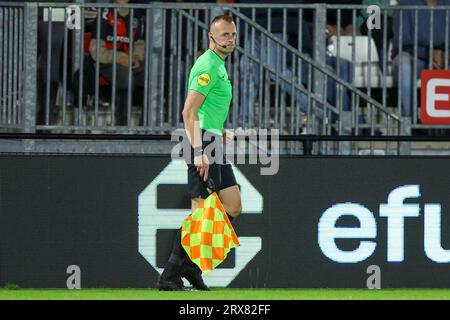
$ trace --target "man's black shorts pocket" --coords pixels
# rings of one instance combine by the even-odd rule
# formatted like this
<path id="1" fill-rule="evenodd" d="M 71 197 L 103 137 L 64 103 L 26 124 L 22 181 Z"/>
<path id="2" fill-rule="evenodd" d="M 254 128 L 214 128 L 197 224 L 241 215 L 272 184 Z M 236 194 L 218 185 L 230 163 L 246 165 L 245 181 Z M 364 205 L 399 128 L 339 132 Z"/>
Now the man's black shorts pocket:
<path id="1" fill-rule="evenodd" d="M 209 175 L 213 181 L 217 191 L 224 189 L 237 184 L 232 168 L 230 164 L 223 165 L 217 164 L 211 164 L 209 167 Z M 196 169 L 195 165 L 191 164 L 188 167 L 188 191 L 192 199 L 193 198 L 200 197 L 203 199 L 207 198 L 209 194 L 206 188 L 206 184 L 200 176 Z"/>

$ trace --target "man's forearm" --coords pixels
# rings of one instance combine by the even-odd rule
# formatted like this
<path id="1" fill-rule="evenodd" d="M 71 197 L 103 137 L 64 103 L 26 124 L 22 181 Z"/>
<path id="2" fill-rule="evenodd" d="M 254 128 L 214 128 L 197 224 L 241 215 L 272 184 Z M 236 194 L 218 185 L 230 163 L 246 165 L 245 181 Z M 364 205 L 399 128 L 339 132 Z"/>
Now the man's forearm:
<path id="1" fill-rule="evenodd" d="M 198 112 L 200 108 L 204 102 L 205 96 L 199 93 L 194 90 L 190 90 L 187 97 L 185 102 L 184 107 L 182 114 L 186 131 L 187 136 L 192 147 L 197 148 L 202 146 L 202 134 L 199 121 Z"/>
<path id="2" fill-rule="evenodd" d="M 139 61 L 144 61 L 145 53 L 145 43 L 143 40 L 139 40 L 135 42 L 134 47 L 134 54 L 138 57 Z"/>
<path id="3" fill-rule="evenodd" d="M 201 132 L 199 125 L 199 121 L 197 112 L 189 112 L 186 116 L 182 117 L 184 118 L 185 129 L 187 133 L 188 138 L 192 147 L 195 148 L 202 147 L 202 143 Z"/>
<path id="4" fill-rule="evenodd" d="M 113 62 L 113 49 L 107 49 L 105 46 L 105 42 L 104 40 L 100 40 L 99 50 L 98 57 L 100 63 L 105 64 L 109 64 Z M 92 39 L 90 43 L 90 45 L 89 49 L 91 57 L 96 61 L 97 59 L 97 49 L 96 51 L 97 43 L 97 39 Z M 125 56 L 127 56 L 127 54 L 121 51 L 116 51 L 116 61 Z"/>

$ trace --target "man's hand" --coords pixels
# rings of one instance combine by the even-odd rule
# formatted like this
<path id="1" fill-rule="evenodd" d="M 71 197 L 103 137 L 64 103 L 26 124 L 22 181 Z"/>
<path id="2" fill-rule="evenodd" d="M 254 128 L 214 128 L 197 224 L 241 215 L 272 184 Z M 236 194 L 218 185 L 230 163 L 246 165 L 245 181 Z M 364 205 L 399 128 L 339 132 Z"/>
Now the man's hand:
<path id="1" fill-rule="evenodd" d="M 443 69 L 444 67 L 444 54 L 443 50 L 439 49 L 434 49 L 433 52 L 433 68 L 436 69 Z"/>
<path id="2" fill-rule="evenodd" d="M 129 56 L 126 54 L 122 55 L 121 55 L 116 59 L 117 63 L 125 67 L 128 67 L 129 60 Z"/>
<path id="3" fill-rule="evenodd" d="M 198 173 L 199 173 L 200 177 L 202 177 L 205 182 L 208 180 L 209 162 L 207 156 L 204 154 L 200 155 L 198 155 L 194 157 L 194 164 L 196 168 Z"/>
<path id="4" fill-rule="evenodd" d="M 326 32 L 325 30 L 326 36 L 327 40 L 328 39 L 337 34 L 337 27 L 332 25 L 327 25 L 326 28 Z"/>
<path id="5" fill-rule="evenodd" d="M 228 144 L 232 142 L 234 138 L 234 132 L 230 130 L 226 129 L 225 129 L 223 133 L 223 142 L 227 143 Z"/>
<path id="6" fill-rule="evenodd" d="M 123 66 L 128 68 L 129 60 L 129 55 L 125 54 L 124 55 L 120 55 L 117 59 L 117 63 Z M 137 55 L 133 55 L 132 66 L 133 69 L 138 68 L 140 67 L 140 63 Z"/>
<path id="7" fill-rule="evenodd" d="M 133 55 L 133 57 L 132 68 L 135 69 L 140 67 L 140 64 L 139 59 L 137 55 Z"/>

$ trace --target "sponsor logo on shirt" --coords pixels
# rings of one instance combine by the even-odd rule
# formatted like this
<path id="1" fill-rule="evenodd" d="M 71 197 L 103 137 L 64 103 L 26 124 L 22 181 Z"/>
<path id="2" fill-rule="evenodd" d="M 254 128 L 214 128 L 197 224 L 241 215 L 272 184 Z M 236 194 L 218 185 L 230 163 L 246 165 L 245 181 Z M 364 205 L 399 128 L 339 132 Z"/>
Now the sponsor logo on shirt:
<path id="1" fill-rule="evenodd" d="M 200 86 L 205 86 L 209 85 L 209 84 L 211 80 L 211 78 L 209 74 L 205 73 L 199 76 L 197 81 Z"/>
<path id="2" fill-rule="evenodd" d="M 118 42 L 129 43 L 130 41 L 128 37 L 118 36 L 116 38 L 117 43 Z M 112 42 L 114 41 L 114 37 L 112 35 L 108 35 L 106 38 L 106 39 L 108 42 Z"/>

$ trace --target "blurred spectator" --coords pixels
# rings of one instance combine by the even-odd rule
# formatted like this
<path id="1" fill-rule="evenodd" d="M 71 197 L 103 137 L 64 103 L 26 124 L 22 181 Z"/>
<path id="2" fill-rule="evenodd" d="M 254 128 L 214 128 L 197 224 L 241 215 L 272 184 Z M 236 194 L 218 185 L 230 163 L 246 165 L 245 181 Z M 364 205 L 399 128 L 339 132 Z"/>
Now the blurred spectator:
<path id="1" fill-rule="evenodd" d="M 38 68 L 37 95 L 37 124 L 41 125 L 45 124 L 49 125 L 54 124 L 54 120 L 56 115 L 56 98 L 59 85 L 62 79 L 63 69 L 63 58 L 64 30 L 65 26 L 64 17 L 64 8 L 53 8 L 51 16 L 52 20 L 51 27 L 51 40 L 49 36 L 49 7 L 44 8 L 39 8 L 38 15 L 38 60 L 37 64 Z M 69 3 L 75 1 L 65 0 L 56 0 L 52 3 Z M 46 119 L 46 100 L 49 99 L 48 119 Z M 72 32 L 68 32 L 68 45 L 71 46 L 71 40 Z M 71 88 L 70 77 L 67 77 L 67 87 Z M 49 95 L 47 98 L 47 85 L 49 83 Z M 50 54 L 50 66 L 47 62 Z M 49 40 L 50 42 L 50 53 L 48 50 Z M 69 69 L 67 75 L 72 74 Z M 68 52 L 71 53 L 70 46 Z M 67 60 L 70 61 L 70 55 Z M 72 64 L 68 64 L 69 68 Z M 48 73 L 48 67 L 50 72 Z"/>
<path id="2" fill-rule="evenodd" d="M 249 109 L 253 108 L 258 97 L 260 82 L 260 68 L 259 64 L 250 59 L 246 59 L 242 55 L 239 64 L 240 81 L 239 84 L 240 90 L 238 124 L 242 126 L 249 122 Z M 261 54 L 261 48 L 267 47 L 264 64 L 268 64 L 271 69 L 276 70 L 279 62 L 281 67 L 281 60 L 282 48 L 274 41 L 264 36 L 259 32 L 255 32 L 255 41 L 251 42 L 249 37 L 251 33 L 251 28 L 249 28 L 249 34 L 245 36 L 245 22 L 238 31 L 241 39 L 240 43 L 246 42 L 244 46 L 249 53 L 254 53 L 258 59 L 262 59 Z M 255 14 L 255 22 L 272 33 L 273 35 L 281 40 L 283 39 L 283 14 L 282 10 L 272 9 L 271 22 L 270 26 L 268 25 L 267 14 L 266 10 L 257 10 Z M 296 41 L 298 32 L 298 15 L 287 14 L 287 42 L 297 47 Z M 286 55 L 286 69 L 280 70 L 287 79 L 291 79 L 293 75 L 292 68 L 287 67 L 292 64 L 292 55 Z M 306 113 L 307 103 L 306 95 L 300 94 L 295 90 L 298 94 L 296 99 L 300 99 L 301 110 Z M 240 0 L 239 3 L 262 3 L 273 4 L 272 0 Z M 252 19 L 252 9 L 242 9 L 241 13 Z M 287 84 L 284 87 L 289 96 L 293 94 L 292 86 Z M 286 0 L 282 3 L 293 3 L 297 4 L 302 2 L 295 0 Z M 270 72 L 269 75 L 273 81 L 276 76 Z M 303 35 L 308 33 L 307 28 L 303 28 Z M 250 87 L 253 87 L 253 94 L 250 94 Z M 309 41 L 309 36 L 305 37 L 301 37 Z M 310 45 L 306 45 L 303 50 Z"/>
<path id="3" fill-rule="evenodd" d="M 248 121 L 248 112 L 249 108 L 253 107 L 258 94 L 259 80 L 259 65 L 251 61 L 246 61 L 241 58 L 240 67 L 241 79 L 240 88 L 243 93 L 240 97 L 239 125 L 242 125 Z M 312 23 L 303 21 L 301 38 L 302 52 L 313 58 L 313 27 Z M 287 16 L 287 42 L 292 45 L 298 48 L 299 44 L 296 43 L 298 38 L 298 15 Z M 277 70 L 278 54 L 282 52 L 281 47 L 277 50 L 279 46 L 275 41 L 268 40 L 269 54 L 266 63 L 273 69 Z M 274 12 L 272 18 L 270 31 L 278 38 L 282 40 L 283 20 L 282 11 L 278 14 Z M 341 58 L 339 61 L 339 78 L 347 82 L 351 81 L 351 62 Z M 332 105 L 337 106 L 338 98 L 336 87 L 336 82 L 329 79 L 327 82 L 327 101 Z M 344 111 L 351 111 L 351 105 L 348 89 L 344 88 L 342 95 L 342 106 Z M 287 79 L 291 79 L 293 75 L 291 61 L 292 55 L 287 55 L 287 68 L 281 71 Z M 305 114 L 307 111 L 307 98 L 305 94 L 301 93 L 297 93 L 297 98 L 300 103 L 300 108 Z M 260 53 L 261 39 L 265 39 L 258 33 L 256 33 L 254 45 L 254 51 L 258 58 L 260 58 Z M 306 86 L 308 78 L 308 65 L 303 60 L 302 67 L 301 83 Z M 267 13 L 265 12 L 256 16 L 256 22 L 267 29 Z M 326 64 L 336 71 L 338 62 L 336 57 L 326 55 Z M 289 95 L 293 94 L 291 85 L 285 85 L 285 90 Z M 260 3 L 265 1 L 240 0 L 241 3 Z M 250 85 L 254 86 L 254 95 L 250 95 L 248 89 L 246 90 Z M 304 3 L 305 1 L 296 0 L 289 3 Z M 331 37 L 334 33 L 328 33 L 327 38 Z M 246 15 L 251 17 L 251 13 L 247 12 Z M 246 47 L 251 52 L 252 48 Z M 246 43 L 249 43 L 246 37 Z"/>
<path id="4" fill-rule="evenodd" d="M 228 12 L 228 10 L 223 10 L 219 7 L 214 7 L 216 8 L 212 8 L 210 14 L 210 21 L 216 16 L 218 16 L 224 14 Z M 233 0 L 218 0 L 214 1 L 210 1 L 215 3 L 224 5 L 225 4 L 230 3 L 234 3 L 237 1 Z"/>
<path id="5" fill-rule="evenodd" d="M 353 34 L 353 29 L 355 29 L 356 34 L 359 34 L 359 30 L 356 25 L 356 20 L 354 26 L 353 21 L 353 10 L 347 9 L 341 9 L 341 13 L 340 22 L 341 30 L 340 34 L 344 36 Z M 337 9 L 327 10 L 327 28 L 335 30 L 335 34 L 337 34 L 338 14 Z M 345 0 L 330 0 L 328 1 L 322 1 L 328 4 L 345 5 L 349 5 L 349 1 Z M 353 5 L 361 5 L 363 0 L 355 0 L 350 2 L 352 6 Z"/>
<path id="6" fill-rule="evenodd" d="M 357 27 L 353 25 L 353 9 L 341 9 L 340 20 L 340 35 L 352 35 L 353 29 Z M 350 5 L 361 5 L 362 0 L 319 0 L 321 1 L 313 0 L 300 0 L 299 2 L 306 4 L 312 4 L 323 3 L 331 5 L 341 5 L 347 7 Z M 337 34 L 338 14 L 337 9 L 327 9 L 327 29 L 329 33 L 329 37 Z M 359 32 L 356 30 L 358 35 Z"/>
<path id="7" fill-rule="evenodd" d="M 342 36 L 352 36 L 354 31 L 356 35 L 360 34 L 359 29 L 356 25 L 356 21 L 353 20 L 353 9 L 344 9 L 340 9 L 340 14 L 338 13 L 338 9 L 327 9 L 326 34 L 327 43 L 331 37 L 339 35 Z M 335 70 L 339 69 L 339 78 L 347 82 L 350 82 L 352 78 L 352 62 L 348 60 L 329 55 L 326 56 L 326 64 L 333 68 Z M 327 86 L 327 96 L 329 97 L 328 102 L 337 106 L 337 102 L 338 96 L 335 81 L 328 81 Z M 354 0 L 349 2 L 348 0 L 322 0 L 321 3 L 333 5 L 340 5 L 345 7 L 349 5 L 361 5 L 362 0 Z M 344 87 L 342 96 L 343 102 L 343 111 L 351 111 L 351 105 L 349 91 Z M 316 3 L 316 1 L 307 0 L 303 0 L 304 3 Z M 362 118 L 359 122 L 363 122 Z"/>
<path id="8" fill-rule="evenodd" d="M 394 10 L 384 10 L 382 9 L 380 14 L 381 28 L 379 29 L 372 29 L 371 34 L 375 42 L 377 48 L 379 59 L 379 64 L 382 69 L 383 67 L 383 50 L 388 50 L 390 44 L 393 37 L 393 16 L 395 12 Z M 398 4 L 398 0 L 362 0 L 362 4 L 366 6 L 366 8 L 362 9 L 359 14 L 356 21 L 356 25 L 357 29 L 364 35 L 368 35 L 369 31 L 368 32 L 367 21 L 369 17 L 367 11 L 367 7 L 372 5 L 376 5 L 382 7 L 394 6 Z M 386 47 L 383 46 L 384 29 L 386 32 Z M 386 14 L 387 26 L 384 22 L 385 20 L 384 15 Z"/>
<path id="9" fill-rule="evenodd" d="M 330 67 L 337 72 L 339 68 L 338 78 L 350 84 L 352 77 L 352 62 L 346 59 L 342 58 L 338 58 L 334 56 L 327 54 L 326 57 L 326 64 Z M 336 86 L 337 82 L 329 79 L 327 85 L 327 92 L 328 102 L 334 106 L 338 107 L 338 101 L 339 97 Z M 345 87 L 343 87 L 342 92 L 342 111 L 351 111 L 351 104 L 349 90 Z M 328 31 L 330 26 L 327 20 L 327 25 L 326 36 L 327 42 L 336 33 Z M 364 122 L 361 118 L 359 122 Z M 311 51 L 309 55 L 313 56 Z M 347 23 L 347 27 L 349 26 Z"/>
<path id="10" fill-rule="evenodd" d="M 401 74 L 401 83 L 397 83 L 401 88 L 402 110 L 403 117 L 411 117 L 413 114 L 413 108 L 418 108 L 413 103 L 413 92 L 417 87 L 416 83 L 417 79 L 413 79 L 414 58 L 414 36 L 416 28 L 418 28 L 417 67 L 417 77 L 420 77 L 421 70 L 426 69 L 431 58 L 432 65 L 428 66 L 429 69 L 443 69 L 445 65 L 444 56 L 444 50 L 445 42 L 450 40 L 445 38 L 445 34 L 443 31 L 445 24 L 445 10 L 440 10 L 434 11 L 434 25 L 431 26 L 430 10 L 418 10 L 418 20 L 416 25 L 414 10 L 404 10 L 402 14 L 402 44 L 399 43 L 400 29 L 400 11 L 396 11 L 394 18 L 394 31 L 393 54 L 394 58 L 393 63 L 394 75 L 397 81 L 399 80 L 399 74 Z M 400 5 L 428 6 L 445 5 L 450 5 L 450 0 L 401 0 Z M 429 55 L 430 47 L 430 40 L 429 35 L 432 26 L 434 34 L 432 41 L 433 45 L 432 52 L 432 56 Z"/>
<path id="11" fill-rule="evenodd" d="M 127 125 L 127 117 L 127 97 L 129 77 L 129 62 L 131 59 L 131 73 L 132 77 L 131 81 L 132 85 L 131 91 L 132 101 L 131 106 L 133 106 L 134 89 L 136 85 L 142 87 L 145 83 L 144 57 L 145 51 L 145 44 L 143 34 L 144 30 L 141 17 L 135 12 L 132 24 L 130 22 L 130 8 L 119 8 L 117 11 L 117 35 L 114 34 L 114 10 L 110 9 L 104 9 L 100 18 L 101 20 L 101 34 L 97 36 L 96 27 L 93 32 L 89 50 L 93 60 L 96 61 L 97 53 L 100 64 L 100 74 L 106 78 L 108 82 L 112 84 L 113 80 L 113 51 L 116 49 L 116 98 L 117 104 L 115 112 L 116 121 L 116 125 Z M 132 25 L 133 47 L 133 55 L 130 56 L 130 40 L 129 36 Z M 130 0 L 113 0 L 112 3 L 127 4 Z M 98 53 L 96 51 L 97 41 L 100 40 L 100 49 Z M 116 48 L 114 48 L 114 36 L 116 39 Z M 137 102 L 142 106 L 142 101 Z"/>
<path id="12" fill-rule="evenodd" d="M 92 32 L 95 28 L 96 27 L 95 23 L 98 11 L 97 12 L 98 9 L 94 7 L 87 7 L 84 12 L 84 16 L 85 20 L 84 22 L 85 32 Z M 110 0 L 82 0 L 80 1 L 87 4 L 90 3 L 106 4 L 110 3 Z"/>

